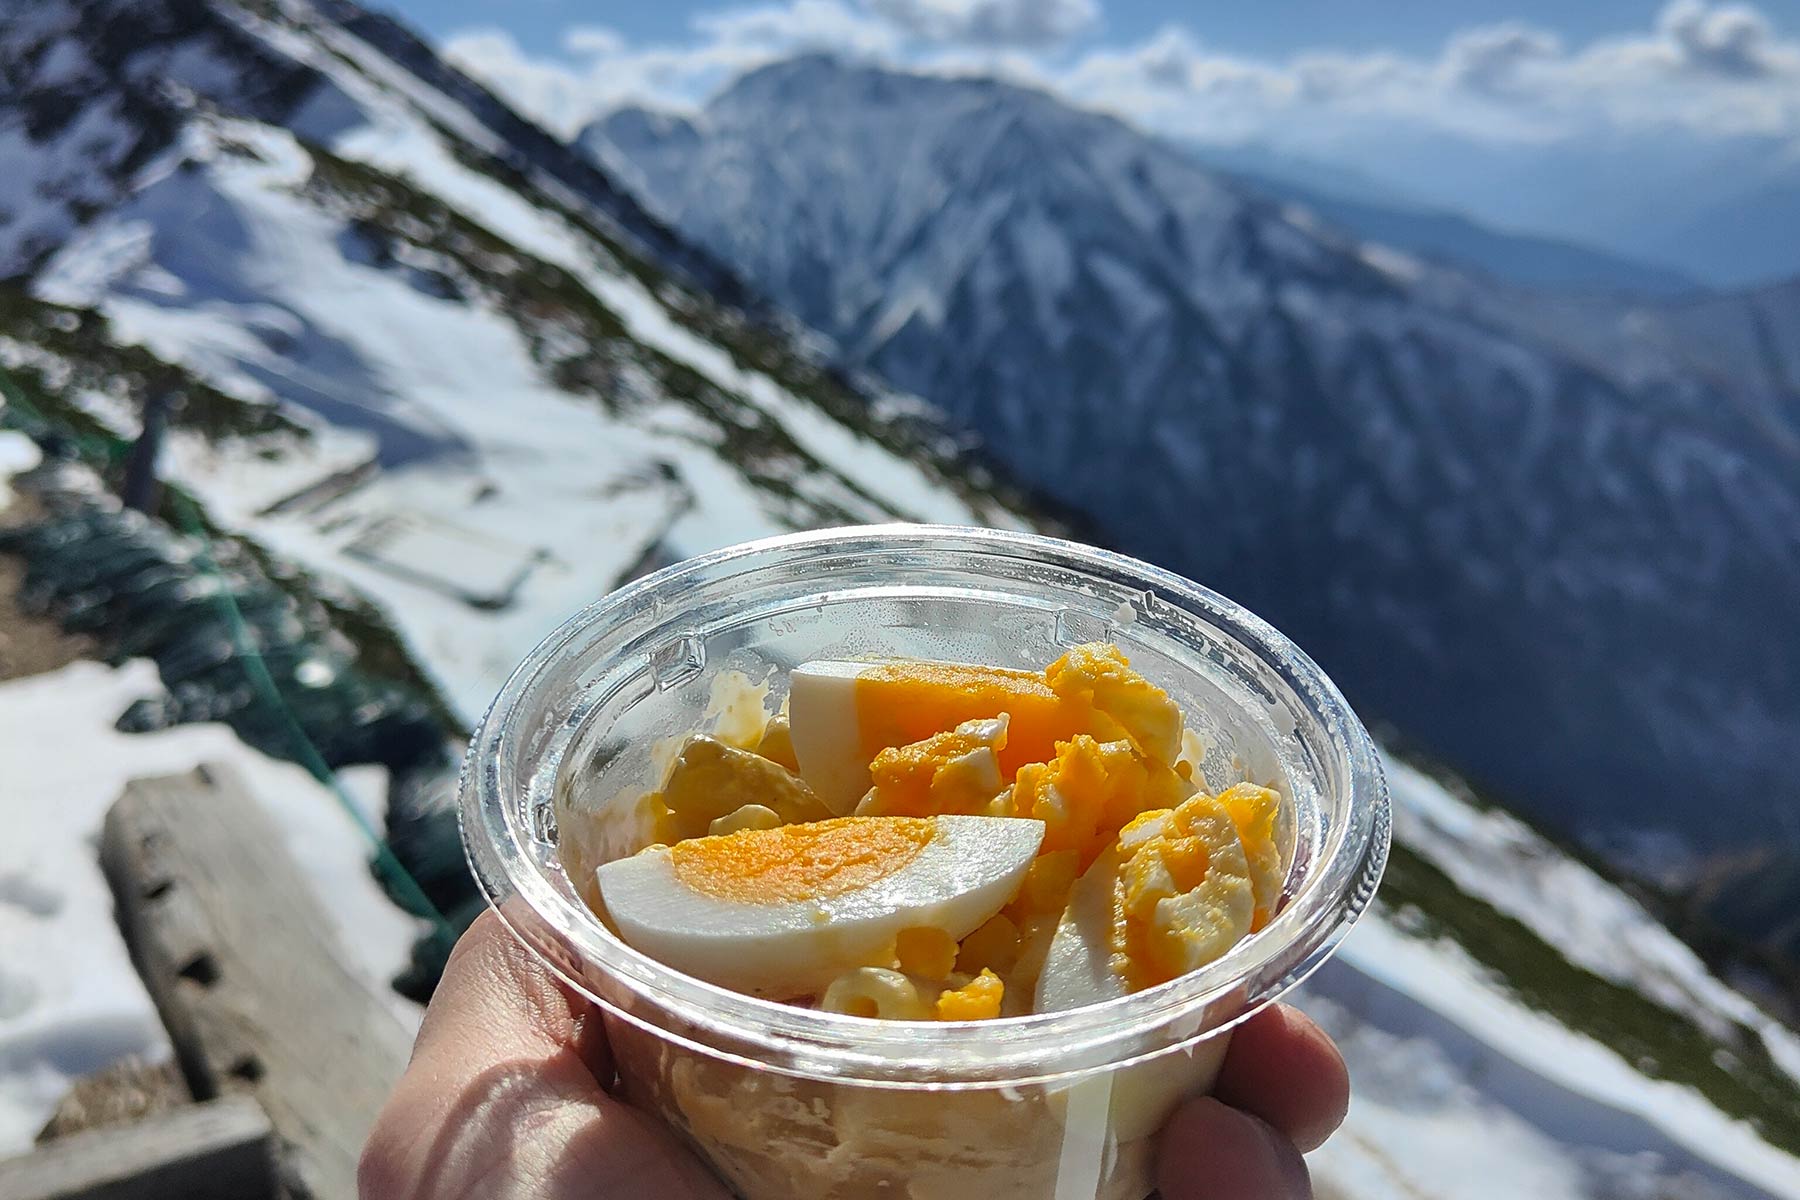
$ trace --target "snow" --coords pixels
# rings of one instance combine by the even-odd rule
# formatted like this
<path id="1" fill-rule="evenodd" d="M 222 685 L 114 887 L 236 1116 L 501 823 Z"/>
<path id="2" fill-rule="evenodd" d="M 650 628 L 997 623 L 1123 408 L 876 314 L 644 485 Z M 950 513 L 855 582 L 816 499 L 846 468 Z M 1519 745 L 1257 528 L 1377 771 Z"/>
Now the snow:
<path id="1" fill-rule="evenodd" d="M 69 39 L 59 39 L 53 43 L 36 65 L 33 75 L 33 83 L 39 87 L 49 89 L 59 88 L 79 81 L 80 77 L 92 67 L 86 54 L 77 43 Z"/>
<path id="2" fill-rule="evenodd" d="M 41 142 L 32 141 L 22 126 L 0 120 L 0 162 L 7 166 L 0 174 L 0 210 L 9 216 L 0 226 L 0 276 L 9 275 L 28 265 L 35 254 L 64 236 L 76 225 L 70 207 L 83 202 L 102 203 L 114 194 L 105 174 L 106 165 L 122 153 L 130 138 L 126 128 L 107 105 L 95 103 L 83 108 L 57 137 Z"/>
<path id="3" fill-rule="evenodd" d="M 1800 1039 L 1759 1010 L 1752 1002 L 1713 976 L 1697 956 L 1635 901 L 1583 865 L 1566 856 L 1508 813 L 1473 807 L 1409 764 L 1388 758 L 1387 769 L 1395 811 L 1395 835 L 1443 870 L 1464 891 L 1521 920 L 1572 962 L 1690 1016 L 1717 1036 L 1729 1036 L 1735 1024 L 1757 1031 L 1782 1067 L 1800 1081 Z"/>
<path id="4" fill-rule="evenodd" d="M 675 322 L 664 305 L 636 279 L 617 270 L 601 270 L 582 236 L 559 218 L 533 206 L 514 191 L 456 161 L 437 138 L 414 126 L 380 123 L 349 133 L 334 146 L 335 152 L 400 174 L 525 250 L 571 272 L 623 320 L 632 338 L 701 373 L 726 391 L 746 396 L 775 418 L 806 451 L 914 519 L 963 524 L 977 521 L 969 509 L 916 465 L 894 455 L 829 418 L 760 372 L 739 368 L 727 352 Z"/>
<path id="5" fill-rule="evenodd" d="M 1745 1124 L 1727 1117 L 1689 1088 L 1643 1076 L 1614 1051 L 1521 1004 L 1455 944 L 1412 938 L 1379 913 L 1370 913 L 1341 944 L 1336 961 L 1305 987 L 1355 1015 L 1349 1025 L 1383 1027 L 1438 1050 L 1416 1053 L 1454 1063 L 1465 1084 L 1483 1093 L 1481 1105 L 1503 1107 L 1572 1147 L 1587 1145 L 1669 1157 L 1677 1154 L 1726 1181 L 1739 1180 L 1777 1198 L 1800 1197 L 1800 1161 L 1766 1143 Z M 1353 1106 L 1350 1129 L 1362 1139 L 1384 1147 L 1396 1161 L 1389 1168 L 1423 1195 L 1466 1194 L 1429 1178 L 1443 1144 L 1424 1150 L 1410 1141 L 1409 1122 L 1382 1110 L 1398 1107 L 1405 1098 L 1382 1100 L 1378 1088 L 1358 1100 L 1374 1110 L 1363 1116 Z M 1353 1040 L 1346 1047 L 1355 1080 L 1390 1067 L 1385 1053 L 1359 1053 Z M 1586 1191 L 1550 1192 L 1539 1200 L 1557 1196 L 1586 1197 Z M 1453 1172 L 1455 1158 L 1441 1164 Z"/>
<path id="6" fill-rule="evenodd" d="M 1397 1034 L 1358 1019 L 1348 1005 L 1316 994 L 1305 999 L 1306 1012 L 1333 1034 L 1352 1071 L 1354 1090 L 1346 1123 L 1310 1160 L 1323 1195 L 1373 1200 L 1455 1197 L 1459 1200 L 1559 1200 L 1585 1198 L 1579 1166 L 1564 1146 L 1500 1104 L 1489 1101 L 1438 1044 L 1428 1039 Z"/>
<path id="7" fill-rule="evenodd" d="M 1407 254 L 1376 243 L 1368 243 L 1360 246 L 1358 250 L 1359 255 L 1365 262 L 1402 283 L 1417 282 L 1424 274 L 1424 266 L 1418 260 Z"/>
<path id="8" fill-rule="evenodd" d="M 666 484 L 646 483 L 598 504 L 594 499 L 649 461 L 694 454 L 686 445 L 618 426 L 596 403 L 575 399 L 546 383 L 510 320 L 417 291 L 393 275 L 319 248 L 332 245 L 341 226 L 292 193 L 309 166 L 303 152 L 283 135 L 233 128 L 236 137 L 254 137 L 261 161 L 219 160 L 211 173 L 168 172 L 57 255 L 38 283 L 46 296 L 100 300 L 119 334 L 222 380 L 249 374 L 340 420 L 365 423 L 382 443 L 457 451 L 391 466 L 341 500 L 272 516 L 261 515 L 266 504 L 303 486 L 308 468 L 326 474 L 353 464 L 372 433 L 284 453 L 282 470 L 265 473 L 253 446 L 184 444 L 170 456 L 174 470 L 228 524 L 252 528 L 272 548 L 344 580 L 383 607 L 464 717 L 478 716 L 516 661 L 567 615 L 608 591 L 680 512 L 683 498 Z M 466 544 L 536 565 L 510 607 L 496 614 L 470 606 L 455 583 L 386 570 L 379 556 L 345 554 L 377 528 L 396 524 L 462 532 Z M 115 258 L 118 245 L 136 245 L 139 265 L 181 271 L 190 286 L 179 294 L 135 287 L 138 267 Z M 281 354 L 245 327 L 267 322 L 270 309 L 285 315 L 289 331 Z M 151 242 L 117 233 L 146 220 L 157 230 Z M 104 270 L 93 269 L 90 254 L 110 260 Z M 100 277 L 107 280 L 103 294 L 87 292 Z M 343 382 L 352 367 L 361 383 Z"/>
<path id="9" fill-rule="evenodd" d="M 12 477 L 38 465 L 41 455 L 35 443 L 18 431 L 0 430 L 0 512 L 11 503 L 12 493 L 8 485 Z"/>
<path id="10" fill-rule="evenodd" d="M 509 315 L 423 291 L 346 246 L 342 221 L 298 193 L 311 159 L 285 131 L 224 119 L 190 126 L 176 149 L 141 172 L 134 195 L 65 244 L 34 284 L 42 297 L 102 307 L 120 338 L 139 341 L 235 393 L 308 407 L 338 428 L 309 447 L 283 447 L 267 463 L 255 448 L 173 439 L 168 464 L 223 520 L 376 601 L 464 718 L 478 716 L 515 662 L 565 617 L 606 592 L 657 542 L 689 554 L 811 523 L 783 498 L 760 493 L 726 457 L 729 432 L 658 402 L 625 420 L 550 384 Z M 806 451 L 882 501 L 873 505 L 830 476 L 792 480 L 797 491 L 875 522 L 901 515 L 963 524 L 978 518 L 921 469 L 861 437 L 676 323 L 659 300 L 567 222 L 454 159 L 436 132 L 366 82 L 340 77 L 343 94 L 366 105 L 365 121 L 338 137 L 334 150 L 399 174 L 531 253 L 568 269 L 618 314 L 636 340 L 696 370 L 770 414 Z M 263 510 L 311 482 L 368 461 L 375 467 L 342 497 L 269 515 Z M 643 466 L 678 463 L 677 483 L 642 478 Z M 521 581 L 498 612 L 475 604 Z M 253 151 L 253 156 L 218 152 L 219 136 Z"/>
<path id="11" fill-rule="evenodd" d="M 387 983 L 405 964 L 420 925 L 388 902 L 365 867 L 371 846 L 331 793 L 296 766 L 271 760 L 246 747 L 223 725 L 195 725 L 149 734 L 119 734 L 112 723 L 134 699 L 161 690 L 153 663 L 136 659 L 117 669 L 81 660 L 50 674 L 0 683 L 0 761 L 7 765 L 0 796 L 9 836 L 0 842 L 0 942 L 8 949 L 0 968 L 0 1154 L 25 1148 L 73 1079 L 130 1054 L 158 1060 L 168 1054 L 166 1039 L 113 923 L 111 898 L 94 855 L 103 814 L 131 778 L 184 772 L 204 762 L 237 769 L 280 828 L 285 842 L 338 933 L 346 965 L 384 995 L 399 1018 L 414 1025 L 419 1010 L 391 992 Z M 361 767 L 346 774 L 346 784 L 368 820 L 379 822 L 384 771 Z"/>
<path id="12" fill-rule="evenodd" d="M 1164 311 L 1165 300 L 1157 295 L 1135 267 L 1115 255 L 1102 251 L 1097 251 L 1087 256 L 1086 265 L 1107 290 L 1126 327 L 1135 328 L 1149 323 Z"/>

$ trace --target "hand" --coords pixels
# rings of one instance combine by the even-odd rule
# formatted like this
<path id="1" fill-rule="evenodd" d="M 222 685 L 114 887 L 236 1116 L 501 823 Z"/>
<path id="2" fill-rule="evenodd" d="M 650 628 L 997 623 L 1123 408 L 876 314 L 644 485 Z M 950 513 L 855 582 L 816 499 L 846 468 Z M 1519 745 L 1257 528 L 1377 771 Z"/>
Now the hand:
<path id="1" fill-rule="evenodd" d="M 409 1066 L 379 1117 L 361 1158 L 359 1182 L 362 1200 L 727 1200 L 727 1191 L 660 1122 L 609 1095 L 602 1083 L 613 1075 L 600 1020 L 589 1004 L 566 989 L 488 912 L 459 941 L 428 1011 Z M 1166 1131 L 1157 1175 L 1163 1200 L 1306 1200 L 1312 1194 L 1300 1152 L 1318 1146 L 1341 1121 L 1349 1099 L 1346 1069 L 1328 1038 L 1299 1012 L 1279 1006 L 1262 1012 L 1238 1028 L 1213 1097 L 1187 1102 L 1175 1113 Z"/>

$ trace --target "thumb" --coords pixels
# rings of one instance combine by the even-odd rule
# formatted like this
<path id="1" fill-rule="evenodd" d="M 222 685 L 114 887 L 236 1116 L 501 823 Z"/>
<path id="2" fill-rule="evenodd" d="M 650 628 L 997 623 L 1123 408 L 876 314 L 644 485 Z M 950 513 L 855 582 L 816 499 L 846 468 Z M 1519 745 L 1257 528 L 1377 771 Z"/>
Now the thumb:
<path id="1" fill-rule="evenodd" d="M 495 1200 L 728 1200 L 727 1193 L 661 1122 L 607 1095 L 581 1049 L 599 1040 L 598 1015 L 569 991 L 523 947 L 492 913 L 479 917 L 455 948 L 423 1022 L 410 1064 L 385 1106 L 365 1148 L 358 1180 L 363 1200 L 457 1200 L 476 1195 Z"/>

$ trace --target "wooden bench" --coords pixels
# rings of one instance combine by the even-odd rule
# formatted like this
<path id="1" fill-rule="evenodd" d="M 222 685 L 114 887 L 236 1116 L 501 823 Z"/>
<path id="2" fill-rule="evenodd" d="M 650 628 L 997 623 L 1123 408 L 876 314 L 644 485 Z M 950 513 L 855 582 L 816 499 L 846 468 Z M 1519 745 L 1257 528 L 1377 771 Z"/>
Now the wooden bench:
<path id="1" fill-rule="evenodd" d="M 0 1199 L 19 1200 L 276 1200 L 275 1142 L 269 1118 L 258 1103 L 249 1097 L 229 1097 L 190 1105 L 129 1124 L 86 1131 L 53 1141 L 26 1155 L 0 1161 Z"/>
<path id="2" fill-rule="evenodd" d="M 357 1159 L 367 1131 L 409 1054 L 412 1036 L 377 992 L 341 962 L 328 919 L 284 845 L 280 831 L 234 772 L 209 765 L 180 776 L 132 781 L 105 818 L 100 861 L 115 897 L 117 916 L 132 958 L 162 1018 L 196 1105 L 138 1123 L 76 1135 L 0 1165 L 0 1200 L 147 1200 L 148 1196 L 259 1200 L 266 1196 L 353 1200 Z"/>

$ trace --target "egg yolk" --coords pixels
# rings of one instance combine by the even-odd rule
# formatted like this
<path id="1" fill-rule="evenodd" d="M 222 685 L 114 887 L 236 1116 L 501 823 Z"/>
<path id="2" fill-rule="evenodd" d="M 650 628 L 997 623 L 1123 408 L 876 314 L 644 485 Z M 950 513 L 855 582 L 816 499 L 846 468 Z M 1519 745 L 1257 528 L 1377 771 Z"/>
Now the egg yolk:
<path id="1" fill-rule="evenodd" d="M 1046 669 L 1044 677 L 1051 692 L 1078 708 L 1090 708 L 1100 717 L 1117 723 L 1138 750 L 1156 762 L 1172 766 L 1181 754 L 1182 715 L 1177 704 L 1164 692 L 1130 669 L 1128 658 L 1115 646 L 1103 642 L 1076 646 Z"/>
<path id="2" fill-rule="evenodd" d="M 1076 852 L 1069 849 L 1040 854 L 1032 863 L 1019 893 L 1011 907 L 1018 917 L 1058 915 L 1067 904 L 1070 893 L 1082 869 Z"/>
<path id="3" fill-rule="evenodd" d="M 1282 869 L 1282 853 L 1277 837 L 1281 801 L 1279 794 L 1268 788 L 1248 783 L 1240 783 L 1219 794 L 1218 800 L 1231 817 L 1245 852 L 1255 899 L 1255 908 L 1252 931 L 1263 929 L 1271 918 L 1284 884 Z"/>
<path id="4" fill-rule="evenodd" d="M 1112 841 L 1125 824 L 1145 810 L 1174 807 L 1194 792 L 1193 785 L 1168 766 L 1142 757 L 1127 740 L 1100 742 L 1085 734 L 1057 745 L 1056 757 L 1048 763 L 1028 765 L 1019 771 L 1009 798 L 1009 815 L 1043 820 L 1047 829 L 1040 853 L 1075 850 L 1082 870 L 1089 866 Z"/>
<path id="5" fill-rule="evenodd" d="M 944 979 L 954 968 L 958 954 L 958 943 L 944 930 L 929 926 L 906 928 L 898 934 L 896 941 L 896 957 L 900 970 L 908 975 L 932 979 Z"/>
<path id="6" fill-rule="evenodd" d="M 881 750 L 871 765 L 872 792 L 857 809 L 858 815 L 887 815 L 984 814 L 994 797 L 1005 789 L 997 757 L 1007 743 L 1009 718 L 1003 713 L 997 718 L 972 720 L 920 742 Z"/>
<path id="7" fill-rule="evenodd" d="M 1115 882 L 1112 928 L 1112 968 L 1133 991 L 1163 983 L 1216 959 L 1250 931 L 1255 903 L 1244 851 L 1229 813 L 1217 799 L 1201 792 L 1170 811 L 1146 813 L 1127 826 L 1120 836 L 1120 862 Z"/>
<path id="8" fill-rule="evenodd" d="M 965 938 L 960 945 L 954 965 L 956 969 L 972 974 L 988 969 L 1002 974 L 1012 969 L 1019 956 L 1021 935 L 1018 925 L 1004 914 L 997 914 Z"/>
<path id="9" fill-rule="evenodd" d="M 977 977 L 962 987 L 943 991 L 935 1003 L 935 1018 L 941 1021 L 990 1020 L 999 1016 L 1004 995 L 1004 983 L 990 970 L 984 969 Z"/>
<path id="10" fill-rule="evenodd" d="M 910 865 L 930 842 L 941 813 L 1030 818 L 1045 824 L 1039 852 L 1005 906 L 960 941 L 929 923 L 900 930 L 880 963 L 840 975 L 821 1002 L 833 1011 L 898 1019 L 981 1020 L 1028 1011 L 1072 895 L 1093 881 L 1111 888 L 1111 916 L 1094 935 L 1105 940 L 1112 970 L 1131 992 L 1158 985 L 1213 961 L 1271 920 L 1281 900 L 1284 827 L 1281 796 L 1267 788 L 1243 782 L 1213 797 L 1197 790 L 1196 767 L 1206 750 L 1171 697 L 1137 672 L 1116 645 L 1076 645 L 1041 672 L 968 664 L 897 661 L 839 670 L 832 678 L 851 681 L 857 742 L 836 748 L 845 758 L 861 751 L 871 786 L 851 817 L 835 817 L 801 777 L 786 710 L 772 718 L 762 711 L 768 688 L 736 674 L 715 684 L 706 713 L 713 733 L 660 743 L 666 782 L 640 803 L 680 885 L 715 898 L 751 905 L 820 901 L 869 888 Z M 813 913 L 823 923 L 831 911 L 821 904 Z"/>
<path id="11" fill-rule="evenodd" d="M 920 742 L 970 720 L 1009 714 L 1010 724 L 1005 746 L 998 751 L 999 768 L 1007 780 L 1024 764 L 1045 761 L 1054 755 L 1056 742 L 1090 729 L 1092 711 L 1082 699 L 1061 697 L 1047 685 L 1041 673 L 995 667 L 941 663 L 898 662 L 875 664 L 858 675 L 854 691 L 862 751 L 872 759 L 883 749 Z"/>
<path id="12" fill-rule="evenodd" d="M 693 838 L 676 843 L 669 851 L 675 876 L 684 887 L 716 898 L 744 903 L 769 904 L 828 898 L 867 888 L 908 866 L 931 841 L 935 826 L 929 819 L 898 817 L 846 817 L 762 830 L 750 829 L 722 836 Z"/>

